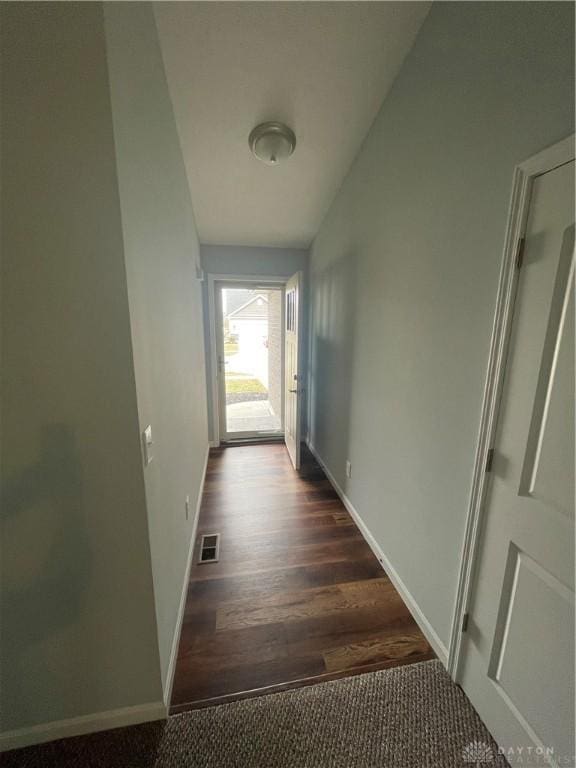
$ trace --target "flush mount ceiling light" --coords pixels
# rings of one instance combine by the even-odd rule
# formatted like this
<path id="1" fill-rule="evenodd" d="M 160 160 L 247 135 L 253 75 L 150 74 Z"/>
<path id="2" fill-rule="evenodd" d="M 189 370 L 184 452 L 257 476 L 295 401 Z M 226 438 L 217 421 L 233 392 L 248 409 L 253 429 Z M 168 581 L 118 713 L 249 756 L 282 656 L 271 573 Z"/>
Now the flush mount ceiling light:
<path id="1" fill-rule="evenodd" d="M 249 145 L 254 155 L 263 162 L 269 165 L 277 165 L 283 160 L 289 157 L 294 151 L 296 144 L 296 138 L 294 132 L 284 124 L 277 122 L 266 122 L 255 127 L 250 134 L 249 139 Z"/>

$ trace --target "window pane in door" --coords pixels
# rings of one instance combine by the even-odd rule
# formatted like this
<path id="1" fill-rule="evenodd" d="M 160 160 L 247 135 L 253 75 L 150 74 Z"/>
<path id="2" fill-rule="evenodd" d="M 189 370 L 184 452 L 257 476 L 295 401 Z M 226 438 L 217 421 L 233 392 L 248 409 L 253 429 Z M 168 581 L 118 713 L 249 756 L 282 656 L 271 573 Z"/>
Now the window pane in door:
<path id="1" fill-rule="evenodd" d="M 247 288 L 222 288 L 222 302 L 224 346 L 226 434 L 259 433 L 282 433 L 282 290 Z"/>

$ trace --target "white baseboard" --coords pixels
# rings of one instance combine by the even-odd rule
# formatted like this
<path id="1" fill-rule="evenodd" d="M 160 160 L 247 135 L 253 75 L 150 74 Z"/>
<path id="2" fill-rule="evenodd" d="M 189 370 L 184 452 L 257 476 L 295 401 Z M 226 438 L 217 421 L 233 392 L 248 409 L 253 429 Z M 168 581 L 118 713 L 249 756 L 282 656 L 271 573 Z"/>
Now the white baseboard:
<path id="1" fill-rule="evenodd" d="M 203 493 L 209 456 L 210 444 L 207 447 L 201 481 L 196 504 L 187 561 L 184 578 L 182 586 L 177 620 L 174 632 L 169 662 L 164 687 L 163 697 L 166 710 L 168 710 L 171 698 L 181 630 L 185 608 L 189 581 L 194 552 L 196 536 Z"/>
<path id="2" fill-rule="evenodd" d="M 306 444 L 320 465 L 368 544 L 397 590 L 428 641 L 445 667 L 447 666 L 448 656 L 447 649 L 414 598 L 364 522 L 360 515 L 339 485 L 335 478 L 315 449 L 314 445 L 308 440 Z"/>
<path id="3" fill-rule="evenodd" d="M 0 734 L 0 752 L 15 749 L 59 739 L 82 735 L 99 731 L 134 725 L 166 718 L 166 707 L 162 701 L 155 702 L 87 715 L 4 732 Z"/>

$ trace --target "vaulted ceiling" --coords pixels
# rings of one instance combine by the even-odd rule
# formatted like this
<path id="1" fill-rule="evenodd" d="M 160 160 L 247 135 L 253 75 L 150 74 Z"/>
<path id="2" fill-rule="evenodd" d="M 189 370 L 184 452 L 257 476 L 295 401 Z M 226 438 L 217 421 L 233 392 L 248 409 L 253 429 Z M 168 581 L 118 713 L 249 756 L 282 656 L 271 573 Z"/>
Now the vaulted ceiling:
<path id="1" fill-rule="evenodd" d="M 407 2 L 156 2 L 155 14 L 201 242 L 213 244 L 307 247 L 313 238 L 418 33 L 431 3 Z M 250 153 L 247 136 L 256 124 L 270 120 L 284 121 L 296 133 L 297 145 L 294 155 L 277 167 L 265 166 Z"/>

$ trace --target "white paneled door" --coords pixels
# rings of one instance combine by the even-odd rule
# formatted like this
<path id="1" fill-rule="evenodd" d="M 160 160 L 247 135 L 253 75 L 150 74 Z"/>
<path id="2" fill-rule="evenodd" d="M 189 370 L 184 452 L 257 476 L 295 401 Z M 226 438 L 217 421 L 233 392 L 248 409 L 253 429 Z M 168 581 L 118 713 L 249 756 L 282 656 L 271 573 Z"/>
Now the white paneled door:
<path id="1" fill-rule="evenodd" d="M 575 433 L 574 228 L 574 161 L 568 162 L 536 177 L 532 183 L 522 260 L 495 441 L 490 484 L 486 495 L 484 528 L 463 650 L 460 682 L 512 765 L 537 765 L 574 766 L 574 505 Z"/>
<path id="2" fill-rule="evenodd" d="M 301 312 L 302 294 L 302 277 L 300 271 L 290 278 L 286 284 L 285 293 L 285 405 L 284 413 L 285 419 L 285 441 L 288 452 L 295 469 L 299 469 L 300 464 L 301 419 L 302 383 L 303 378 L 300 363 L 300 340 L 299 335 L 302 331 Z"/>

